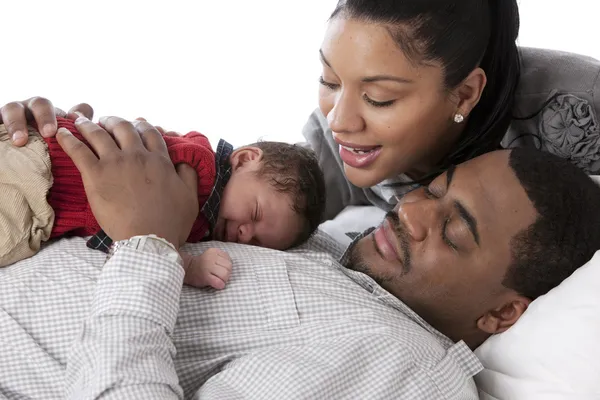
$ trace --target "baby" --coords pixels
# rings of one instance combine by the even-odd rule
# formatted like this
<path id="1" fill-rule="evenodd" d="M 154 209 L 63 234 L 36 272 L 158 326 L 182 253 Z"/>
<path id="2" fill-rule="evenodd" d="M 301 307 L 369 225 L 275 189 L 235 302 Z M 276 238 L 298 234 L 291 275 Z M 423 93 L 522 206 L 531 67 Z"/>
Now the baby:
<path id="1" fill-rule="evenodd" d="M 194 168 L 198 175 L 198 198 L 201 210 L 193 225 L 188 242 L 196 242 L 209 239 L 227 242 L 235 242 L 282 250 L 298 245 L 310 237 L 320 222 L 325 208 L 325 185 L 323 175 L 313 152 L 300 146 L 277 142 L 260 142 L 233 150 L 232 146 L 222 139 L 214 153 L 207 138 L 200 133 L 191 132 L 183 136 L 163 136 L 173 164 L 185 163 Z M 54 138 L 43 138 L 31 127 L 28 145 L 20 149 L 9 144 L 5 127 L 0 124 L 0 266 L 5 266 L 35 254 L 40 248 L 42 242 L 65 235 L 92 236 L 87 243 L 88 247 L 107 252 L 113 242 L 101 229 L 91 211 L 78 170 Z M 199 256 L 182 255 L 186 269 L 185 283 L 199 287 L 209 286 L 219 289 L 224 288 L 231 271 L 231 261 L 225 252 L 210 248 Z M 69 131 L 82 140 L 72 120 L 58 118 L 58 127 Z"/>

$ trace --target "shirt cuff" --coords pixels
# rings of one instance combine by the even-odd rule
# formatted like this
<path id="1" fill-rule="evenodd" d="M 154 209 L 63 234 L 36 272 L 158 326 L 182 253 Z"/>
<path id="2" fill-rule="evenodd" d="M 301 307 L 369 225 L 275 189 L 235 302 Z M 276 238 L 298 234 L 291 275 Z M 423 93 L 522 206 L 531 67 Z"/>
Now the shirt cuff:
<path id="1" fill-rule="evenodd" d="M 97 285 L 95 296 L 92 306 L 92 317 L 107 316 L 127 316 L 149 320 L 162 325 L 170 335 L 174 328 L 179 308 L 179 301 L 185 272 L 180 264 L 159 255 L 131 248 L 123 247 L 105 264 Z"/>

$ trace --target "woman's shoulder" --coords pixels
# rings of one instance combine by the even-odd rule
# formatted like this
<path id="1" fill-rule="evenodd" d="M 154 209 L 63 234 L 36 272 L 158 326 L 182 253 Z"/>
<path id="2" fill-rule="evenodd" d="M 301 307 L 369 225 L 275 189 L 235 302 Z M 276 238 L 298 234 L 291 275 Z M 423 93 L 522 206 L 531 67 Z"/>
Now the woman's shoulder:
<path id="1" fill-rule="evenodd" d="M 317 107 L 310 115 L 302 130 L 302 134 L 312 149 L 317 151 L 324 146 L 331 148 L 338 147 L 334 140 L 326 118 L 321 111 Z"/>
<path id="2" fill-rule="evenodd" d="M 371 195 L 366 197 L 371 197 L 376 196 L 379 203 L 383 202 L 387 204 L 387 206 L 380 206 L 380 208 L 393 208 L 397 203 L 399 198 L 401 198 L 407 193 L 420 186 L 419 184 L 412 183 L 412 180 L 407 176 L 402 174 L 394 178 L 385 180 L 369 188 Z M 373 199 L 370 199 L 372 203 L 377 202 Z"/>

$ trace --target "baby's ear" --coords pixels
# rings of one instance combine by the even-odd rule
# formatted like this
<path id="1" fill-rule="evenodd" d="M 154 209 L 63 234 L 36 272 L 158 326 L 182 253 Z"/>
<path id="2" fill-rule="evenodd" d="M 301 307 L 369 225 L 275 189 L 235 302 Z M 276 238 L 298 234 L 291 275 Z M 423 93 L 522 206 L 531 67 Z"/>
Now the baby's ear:
<path id="1" fill-rule="evenodd" d="M 250 166 L 255 165 L 261 162 L 263 156 L 263 152 L 260 148 L 252 146 L 247 146 L 236 150 L 231 154 L 230 158 L 230 162 L 232 166 L 232 170 L 235 171 L 240 168 L 246 168 Z"/>

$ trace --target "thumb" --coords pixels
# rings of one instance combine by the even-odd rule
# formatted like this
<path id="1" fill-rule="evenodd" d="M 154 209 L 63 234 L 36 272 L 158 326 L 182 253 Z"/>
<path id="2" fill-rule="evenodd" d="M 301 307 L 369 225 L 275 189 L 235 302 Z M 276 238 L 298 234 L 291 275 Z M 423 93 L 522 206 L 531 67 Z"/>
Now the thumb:
<path id="1" fill-rule="evenodd" d="M 198 175 L 196 170 L 187 164 L 177 164 L 176 169 L 178 175 L 186 185 L 193 193 L 197 193 L 198 189 Z"/>
<path id="2" fill-rule="evenodd" d="M 84 177 L 86 171 L 94 165 L 98 160 L 98 159 L 89 147 L 77 138 L 68 130 L 64 128 L 58 129 L 56 139 L 63 150 L 72 160 L 76 167 Z"/>

